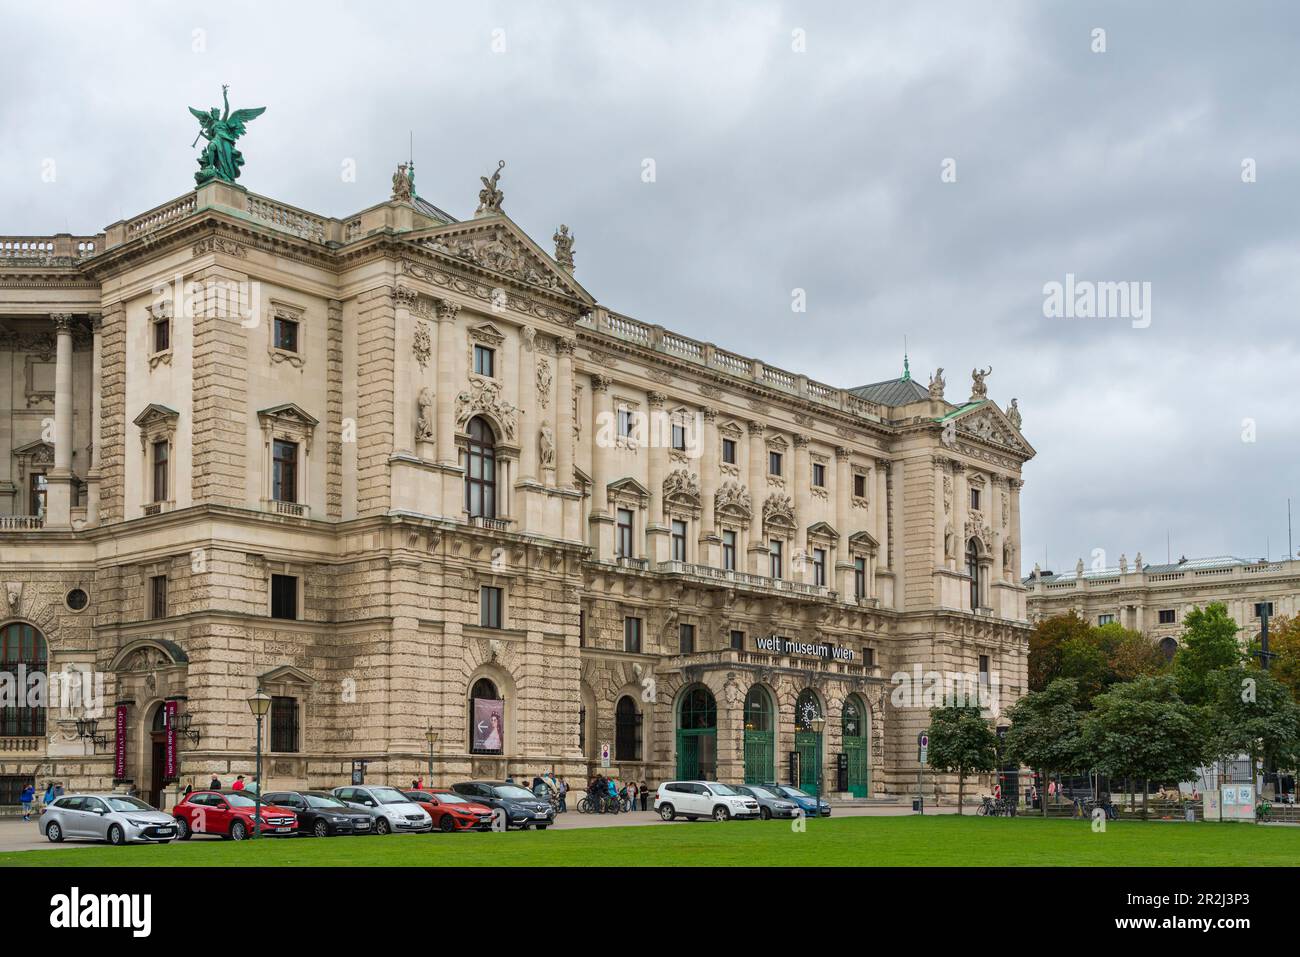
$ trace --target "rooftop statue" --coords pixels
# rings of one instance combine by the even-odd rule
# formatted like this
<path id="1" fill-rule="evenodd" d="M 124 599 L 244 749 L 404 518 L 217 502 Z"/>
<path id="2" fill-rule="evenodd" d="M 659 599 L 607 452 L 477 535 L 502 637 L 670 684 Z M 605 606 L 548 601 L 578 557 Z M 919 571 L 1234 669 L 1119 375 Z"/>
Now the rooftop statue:
<path id="1" fill-rule="evenodd" d="M 265 112 L 266 107 L 230 111 L 228 99 L 228 85 L 222 85 L 224 109 L 224 116 L 218 107 L 213 107 L 208 113 L 189 107 L 193 116 L 199 121 L 201 129 L 198 137 L 205 138 L 208 142 L 197 161 L 201 168 L 195 175 L 196 185 L 201 186 L 215 179 L 234 184 L 239 175 L 239 169 L 245 162 L 235 143 L 246 131 L 245 124 Z"/>
<path id="2" fill-rule="evenodd" d="M 505 160 L 500 161 L 496 170 L 490 178 L 485 176 L 480 177 L 484 187 L 479 194 L 479 205 L 476 212 L 480 214 L 484 213 L 501 212 L 501 205 L 505 194 L 499 187 L 501 172 L 505 165 Z"/>
<path id="3" fill-rule="evenodd" d="M 972 394 L 969 401 L 972 402 L 983 400 L 987 398 L 987 388 L 985 380 L 992 370 L 991 366 L 985 370 L 981 370 L 977 368 L 972 370 Z"/>

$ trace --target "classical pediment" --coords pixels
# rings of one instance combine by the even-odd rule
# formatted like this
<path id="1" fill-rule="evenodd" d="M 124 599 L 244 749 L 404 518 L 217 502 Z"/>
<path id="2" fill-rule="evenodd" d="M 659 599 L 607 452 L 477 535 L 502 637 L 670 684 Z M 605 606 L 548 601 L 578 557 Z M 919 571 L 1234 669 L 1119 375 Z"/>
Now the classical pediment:
<path id="1" fill-rule="evenodd" d="M 160 404 L 150 403 L 134 418 L 133 423 L 142 430 L 160 422 L 175 422 L 180 415 L 177 411 Z"/>
<path id="2" fill-rule="evenodd" d="M 507 277 L 522 285 L 538 288 L 593 304 L 594 300 L 578 282 L 503 213 L 417 232 L 410 235 L 408 241 L 432 251 Z"/>
<path id="3" fill-rule="evenodd" d="M 280 422 L 292 422 L 308 429 L 314 428 L 318 423 L 317 419 L 295 404 L 290 402 L 257 411 L 260 421 L 274 420 Z"/>
<path id="4" fill-rule="evenodd" d="M 807 535 L 810 539 L 819 537 L 828 539 L 834 541 L 838 539 L 839 535 L 835 528 L 829 523 L 825 521 L 819 521 L 811 525 L 807 530 Z"/>
<path id="5" fill-rule="evenodd" d="M 958 435 L 971 437 L 994 446 L 998 446 L 1024 458 L 1032 457 L 1036 452 L 1002 411 L 991 401 L 986 400 L 949 414 L 939 421 L 944 424 L 953 423 Z"/>

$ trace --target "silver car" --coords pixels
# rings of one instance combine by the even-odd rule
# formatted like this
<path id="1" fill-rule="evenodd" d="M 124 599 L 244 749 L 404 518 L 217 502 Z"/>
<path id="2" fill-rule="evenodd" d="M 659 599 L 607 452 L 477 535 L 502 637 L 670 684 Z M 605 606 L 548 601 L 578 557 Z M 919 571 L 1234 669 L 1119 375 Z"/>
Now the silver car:
<path id="1" fill-rule="evenodd" d="M 50 842 L 58 843 L 65 839 L 106 841 L 111 844 L 120 845 L 132 842 L 167 843 L 178 837 L 177 821 L 171 815 L 160 811 L 136 798 L 119 794 L 63 795 L 43 809 L 39 822 L 40 829 Z"/>
<path id="2" fill-rule="evenodd" d="M 798 811 L 798 806 L 793 802 L 767 788 L 756 785 L 737 785 L 734 789 L 740 793 L 751 797 L 758 802 L 761 819 L 766 820 L 773 818 L 794 818 Z"/>

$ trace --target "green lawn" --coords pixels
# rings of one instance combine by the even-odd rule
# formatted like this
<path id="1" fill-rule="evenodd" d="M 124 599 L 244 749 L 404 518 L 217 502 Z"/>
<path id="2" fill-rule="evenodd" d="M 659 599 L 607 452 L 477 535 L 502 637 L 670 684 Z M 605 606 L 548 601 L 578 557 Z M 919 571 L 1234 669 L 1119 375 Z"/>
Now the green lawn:
<path id="1" fill-rule="evenodd" d="M 1293 866 L 1300 857 L 1300 828 L 1205 823 L 1111 822 L 1104 833 L 1094 833 L 1086 821 L 941 816 L 859 817 L 807 821 L 806 833 L 796 833 L 784 822 L 684 822 L 663 826 L 603 827 L 535 832 L 441 834 L 321 839 L 273 839 L 240 843 L 200 839 L 165 846 L 97 847 L 0 853 L 0 866 L 286 866 L 401 866 L 780 865 L 879 866 L 883 865 L 1192 866 Z"/>

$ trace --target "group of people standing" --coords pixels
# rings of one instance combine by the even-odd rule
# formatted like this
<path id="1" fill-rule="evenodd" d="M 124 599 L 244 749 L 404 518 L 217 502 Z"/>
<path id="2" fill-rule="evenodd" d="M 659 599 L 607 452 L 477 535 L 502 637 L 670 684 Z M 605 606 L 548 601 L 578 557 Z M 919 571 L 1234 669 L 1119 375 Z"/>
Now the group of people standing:
<path id="1" fill-rule="evenodd" d="M 620 787 L 615 778 L 597 774 L 588 782 L 587 793 L 589 797 L 602 803 L 615 800 L 626 803 L 628 810 L 647 810 L 650 792 L 646 781 L 626 780 Z"/>
<path id="2" fill-rule="evenodd" d="M 28 784 L 20 794 L 20 802 L 22 806 L 23 821 L 30 821 L 33 803 L 35 802 L 36 790 L 34 784 Z M 48 805 L 54 800 L 65 793 L 62 784 L 56 781 L 50 781 L 43 797 L 43 804 Z"/>

